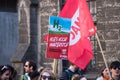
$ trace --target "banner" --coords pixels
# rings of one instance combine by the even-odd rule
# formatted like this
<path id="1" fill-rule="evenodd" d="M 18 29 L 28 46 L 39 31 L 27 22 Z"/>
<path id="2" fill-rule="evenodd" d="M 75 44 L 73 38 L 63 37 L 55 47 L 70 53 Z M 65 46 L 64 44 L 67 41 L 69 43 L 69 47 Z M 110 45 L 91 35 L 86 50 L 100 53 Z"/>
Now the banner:
<path id="1" fill-rule="evenodd" d="M 68 54 L 66 53 L 68 53 L 69 39 L 70 30 L 71 24 L 71 20 L 66 18 L 62 18 L 55 16 L 50 16 L 49 24 L 50 26 L 49 27 L 49 31 L 48 29 L 49 33 L 48 39 L 47 52 L 46 57 L 49 58 L 66 59 L 67 59 Z"/>
<path id="2" fill-rule="evenodd" d="M 68 53 L 68 60 L 79 67 L 79 68 L 84 69 L 85 69 L 88 64 L 93 57 L 92 51 L 92 47 L 90 41 L 89 36 L 91 36 L 96 33 L 96 30 L 91 16 L 90 13 L 88 6 L 86 2 L 86 0 L 67 0 L 65 5 L 61 12 L 60 13 L 59 17 L 70 18 L 71 20 L 71 25 L 70 40 L 69 48 Z"/>

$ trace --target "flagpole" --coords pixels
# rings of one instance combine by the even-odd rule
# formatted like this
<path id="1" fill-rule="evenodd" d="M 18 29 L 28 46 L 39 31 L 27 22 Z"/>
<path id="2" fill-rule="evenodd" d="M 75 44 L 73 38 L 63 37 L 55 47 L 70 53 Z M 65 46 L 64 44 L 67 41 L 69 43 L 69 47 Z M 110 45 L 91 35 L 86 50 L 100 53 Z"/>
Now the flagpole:
<path id="1" fill-rule="evenodd" d="M 99 38 L 97 32 L 95 35 L 99 46 L 101 51 L 102 55 L 105 65 L 108 70 L 108 71 L 110 78 L 111 79 L 112 79 L 108 65 L 103 51 Z"/>

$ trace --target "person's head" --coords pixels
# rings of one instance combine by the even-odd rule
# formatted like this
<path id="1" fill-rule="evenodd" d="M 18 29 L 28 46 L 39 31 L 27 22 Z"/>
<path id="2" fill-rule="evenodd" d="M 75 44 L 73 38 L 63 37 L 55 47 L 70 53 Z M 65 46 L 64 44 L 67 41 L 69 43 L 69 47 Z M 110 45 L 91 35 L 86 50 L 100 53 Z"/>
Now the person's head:
<path id="1" fill-rule="evenodd" d="M 110 70 L 112 77 L 119 77 L 120 75 L 120 62 L 118 61 L 113 61 L 110 65 Z"/>
<path id="2" fill-rule="evenodd" d="M 32 72 L 36 70 L 37 68 L 36 63 L 30 60 L 29 60 L 25 62 L 24 69 L 26 73 Z"/>
<path id="3" fill-rule="evenodd" d="M 17 71 L 14 69 L 15 68 L 10 65 L 6 65 L 10 70 L 10 80 L 14 80 L 17 74 Z"/>
<path id="4" fill-rule="evenodd" d="M 71 79 L 72 80 L 80 80 L 80 75 L 78 74 L 74 74 Z"/>
<path id="5" fill-rule="evenodd" d="M 31 80 L 38 80 L 38 79 L 40 75 L 41 74 L 37 71 L 32 71 L 34 72 L 30 72 L 29 75 Z"/>
<path id="6" fill-rule="evenodd" d="M 40 75 L 40 79 L 38 80 L 56 80 L 56 76 L 55 75 L 52 71 L 48 69 L 44 69 L 41 73 Z"/>
<path id="7" fill-rule="evenodd" d="M 103 69 L 102 67 L 101 74 L 102 76 L 106 78 L 109 78 L 109 73 L 108 68 L 104 67 Z"/>
<path id="8" fill-rule="evenodd" d="M 10 69 L 5 65 L 1 65 L 0 68 L 0 80 L 9 80 L 10 74 Z"/>
<path id="9" fill-rule="evenodd" d="M 75 74 L 73 75 L 71 80 L 87 80 L 87 78 L 85 76 L 77 74 Z"/>

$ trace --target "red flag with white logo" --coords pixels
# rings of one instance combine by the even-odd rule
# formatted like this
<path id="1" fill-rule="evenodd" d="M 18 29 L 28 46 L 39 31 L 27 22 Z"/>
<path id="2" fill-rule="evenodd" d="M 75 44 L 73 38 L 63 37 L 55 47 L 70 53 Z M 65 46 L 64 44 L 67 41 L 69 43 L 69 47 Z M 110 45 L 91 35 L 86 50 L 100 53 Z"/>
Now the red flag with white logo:
<path id="1" fill-rule="evenodd" d="M 70 36 L 70 40 L 68 54 L 68 60 L 76 65 L 82 69 L 85 69 L 88 64 L 93 57 L 92 51 L 92 47 L 90 41 L 88 37 L 93 35 L 96 32 L 94 24 L 92 20 L 88 6 L 86 2 L 86 0 L 67 0 L 66 3 L 59 16 L 62 17 L 66 18 L 70 18 L 72 21 Z"/>

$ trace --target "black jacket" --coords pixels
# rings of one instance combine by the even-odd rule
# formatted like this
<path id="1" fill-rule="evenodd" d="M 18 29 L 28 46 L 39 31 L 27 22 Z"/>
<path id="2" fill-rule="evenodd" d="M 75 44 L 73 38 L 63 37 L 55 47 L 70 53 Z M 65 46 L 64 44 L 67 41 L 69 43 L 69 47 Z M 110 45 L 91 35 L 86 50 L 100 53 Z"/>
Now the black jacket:
<path id="1" fill-rule="evenodd" d="M 76 72 L 73 72 L 69 69 L 65 70 L 62 74 L 61 73 L 60 80 L 71 80 L 71 79 L 74 74 L 78 74 L 81 75 L 81 73 L 78 69 Z"/>

